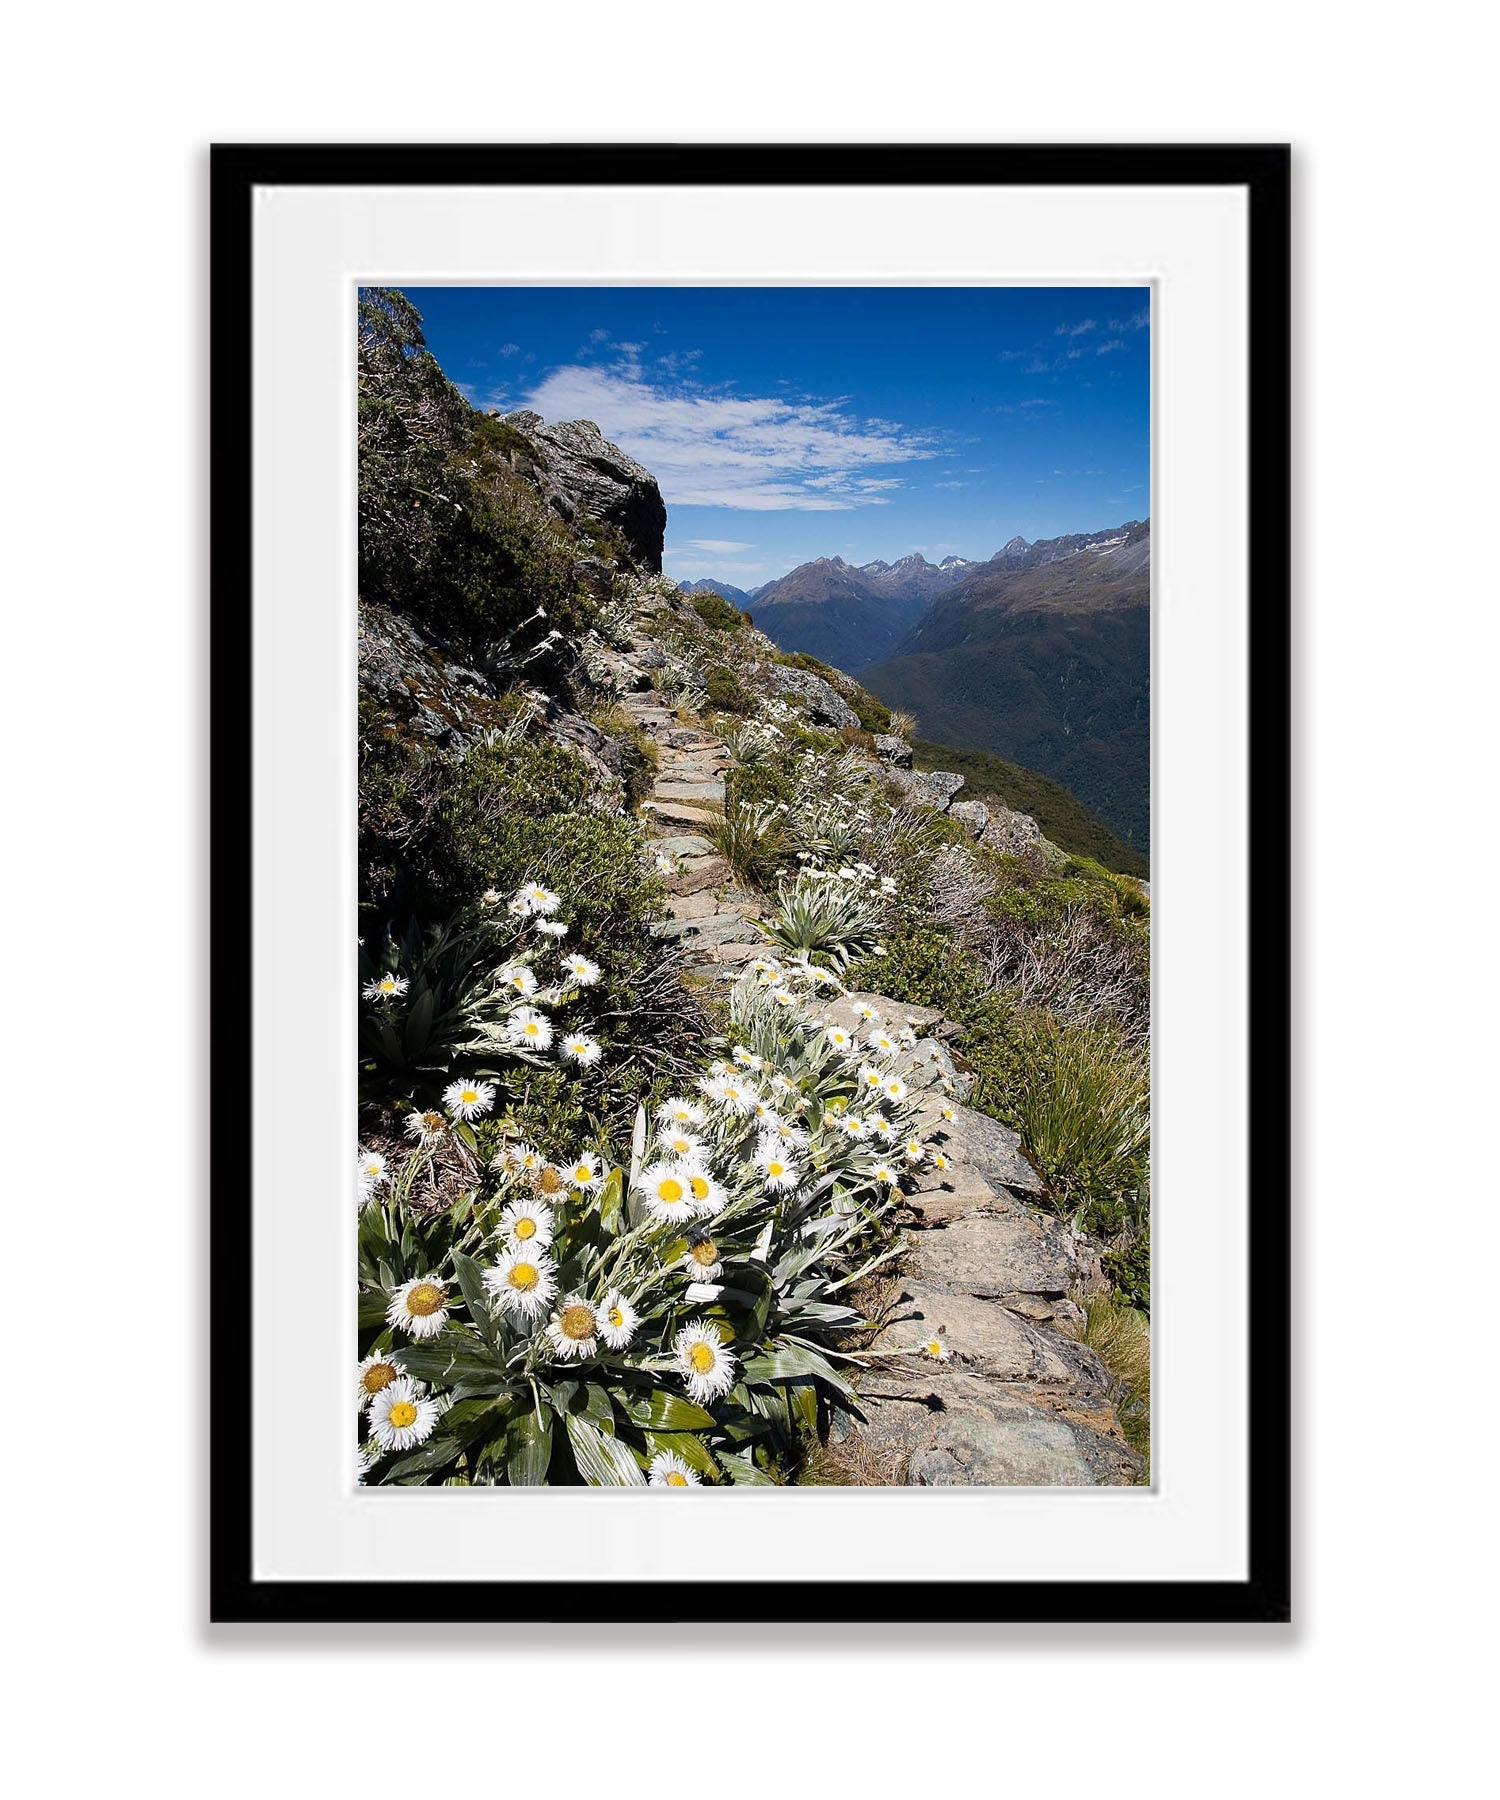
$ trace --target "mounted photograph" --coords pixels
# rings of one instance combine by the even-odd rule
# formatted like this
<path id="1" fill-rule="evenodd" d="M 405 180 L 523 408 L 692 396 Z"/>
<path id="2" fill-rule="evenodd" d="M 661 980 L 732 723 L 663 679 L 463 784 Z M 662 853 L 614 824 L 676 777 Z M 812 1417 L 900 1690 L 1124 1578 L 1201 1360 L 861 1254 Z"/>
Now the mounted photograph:
<path id="1" fill-rule="evenodd" d="M 1151 1484 L 1152 288 L 1136 286 L 414 286 L 357 290 L 358 677 L 358 1112 L 355 1169 L 357 1340 L 349 1344 L 348 1484 L 363 1487 L 1145 1488 Z"/>

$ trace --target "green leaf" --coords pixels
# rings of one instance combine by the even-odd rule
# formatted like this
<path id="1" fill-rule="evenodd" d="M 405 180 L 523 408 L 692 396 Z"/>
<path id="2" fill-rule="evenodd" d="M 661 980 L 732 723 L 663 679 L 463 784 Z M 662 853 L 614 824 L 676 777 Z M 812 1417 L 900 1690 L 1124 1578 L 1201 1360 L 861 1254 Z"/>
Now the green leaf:
<path id="1" fill-rule="evenodd" d="M 475 1260 L 455 1249 L 452 1254 L 458 1281 L 471 1315 L 489 1345 L 494 1345 L 494 1326 L 487 1300 L 480 1266 Z"/>
<path id="2" fill-rule="evenodd" d="M 593 1486 L 616 1486 L 645 1485 L 645 1478 L 633 1454 L 624 1444 L 600 1431 L 582 1415 L 568 1414 L 565 1423 L 577 1467 L 587 1484 Z"/>
<path id="3" fill-rule="evenodd" d="M 601 1190 L 598 1211 L 601 1226 L 609 1235 L 618 1235 L 624 1227 L 624 1209 L 623 1205 L 624 1185 L 623 1171 L 616 1166 L 611 1171 Z"/>
<path id="4" fill-rule="evenodd" d="M 461 1327 L 449 1326 L 434 1339 L 404 1346 L 393 1354 L 407 1372 L 424 1381 L 454 1384 L 461 1382 L 486 1382 L 499 1378 L 510 1379 L 503 1366 L 474 1333 Z"/>
<path id="5" fill-rule="evenodd" d="M 664 1450 L 674 1451 L 696 1471 L 715 1481 L 720 1480 L 720 1471 L 714 1458 L 700 1437 L 690 1432 L 647 1433 L 647 1445 L 651 1454 Z"/>
<path id="6" fill-rule="evenodd" d="M 514 1486 L 545 1485 L 551 1455 L 553 1414 L 544 1408 L 539 1424 L 535 1408 L 529 1408 L 510 1423 L 506 1439 L 506 1469 L 510 1484 Z"/>
<path id="7" fill-rule="evenodd" d="M 648 1396 L 617 1396 L 631 1421 L 644 1429 L 669 1432 L 693 1432 L 711 1428 L 715 1422 L 713 1415 L 679 1395 L 658 1388 Z"/>
<path id="8" fill-rule="evenodd" d="M 742 1377 L 748 1381 L 781 1381 L 812 1377 L 823 1379 L 843 1393 L 845 1385 L 825 1358 L 800 1345 L 780 1345 L 769 1347 L 758 1355 L 746 1359 L 742 1367 Z"/>
<path id="9" fill-rule="evenodd" d="M 408 1059 L 414 1058 L 426 1045 L 430 1033 L 434 1010 L 434 997 L 431 989 L 423 989 L 416 997 L 409 1010 L 405 1021 L 403 1035 L 405 1053 Z"/>
<path id="10" fill-rule="evenodd" d="M 733 1483 L 741 1485 L 781 1486 L 770 1476 L 756 1467 L 749 1457 L 729 1452 L 721 1452 L 719 1460 Z"/>
<path id="11" fill-rule="evenodd" d="M 380 1481 L 385 1483 L 424 1473 L 430 1473 L 456 1460 L 463 1448 L 457 1438 L 443 1435 L 432 1438 L 415 1453 L 399 1459 L 381 1472 Z"/>

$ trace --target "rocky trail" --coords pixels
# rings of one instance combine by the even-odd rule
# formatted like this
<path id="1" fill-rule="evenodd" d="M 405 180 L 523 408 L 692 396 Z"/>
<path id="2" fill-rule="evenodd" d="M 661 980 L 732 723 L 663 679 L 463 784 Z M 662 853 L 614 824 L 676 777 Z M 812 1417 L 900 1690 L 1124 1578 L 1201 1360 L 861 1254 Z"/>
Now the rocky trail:
<path id="1" fill-rule="evenodd" d="M 828 1018 L 851 1027 L 861 1022 L 856 1006 L 872 1005 L 888 1023 L 911 1026 L 920 1036 L 900 1058 L 907 1083 L 924 1093 L 920 1114 L 923 1137 L 935 1136 L 953 1164 L 946 1172 L 924 1166 L 901 1211 L 906 1243 L 858 1391 L 863 1419 L 840 1414 L 833 1434 L 844 1454 L 911 1485 L 1123 1485 L 1143 1479 L 1145 1461 L 1126 1441 L 1114 1404 L 1115 1385 L 1096 1353 L 1067 1334 L 1081 1315 L 1073 1297 L 1102 1285 L 1098 1247 L 1037 1205 L 1045 1185 L 1022 1153 L 1017 1135 L 961 1101 L 970 1080 L 943 1042 L 954 1030 L 937 1013 L 874 994 L 848 994 L 829 1004 Z M 765 949 L 758 898 L 743 889 L 702 830 L 722 808 L 732 756 L 718 736 L 682 722 L 655 694 L 625 693 L 620 703 L 658 748 L 659 767 L 648 804 L 658 846 L 678 867 L 669 879 L 671 917 L 657 929 L 682 943 L 699 977 L 728 981 Z M 911 1350 L 937 1337 L 944 1349 L 941 1359 Z"/>

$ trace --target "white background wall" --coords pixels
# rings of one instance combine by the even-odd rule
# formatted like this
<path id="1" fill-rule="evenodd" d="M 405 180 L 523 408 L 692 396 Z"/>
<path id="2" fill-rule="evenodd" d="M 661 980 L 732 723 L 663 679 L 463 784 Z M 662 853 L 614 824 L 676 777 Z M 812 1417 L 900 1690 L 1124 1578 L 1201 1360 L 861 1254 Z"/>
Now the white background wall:
<path id="1" fill-rule="evenodd" d="M 1462 1778 L 1489 1708 L 1479 1680 L 1493 1616 L 1493 1028 L 1494 312 L 1493 195 L 1478 182 L 1488 95 L 1474 9 L 1440 1 L 1415 12 L 1316 3 L 968 8 L 572 4 L 547 28 L 542 7 L 261 4 L 31 9 L 8 29 L 5 348 L 7 915 L 5 947 L 9 1247 L 3 1349 L 8 1631 L 24 1687 L 10 1694 L 9 1754 L 27 1749 L 55 1792 L 426 1791 L 439 1782 L 536 1780 L 605 1794 L 1046 1790 L 1131 1784 L 1163 1795 L 1437 1791 Z M 205 1155 L 201 1135 L 206 143 L 212 139 L 1292 140 L 1298 152 L 1298 698 L 1300 921 L 1298 1624 L 1288 1630 L 893 1629 L 851 1620 L 778 1638 L 718 1621 L 709 1591 L 699 1629 L 468 1629 L 212 1631 L 203 1624 L 201 1427 L 207 1407 L 238 1404 L 200 1376 Z"/>

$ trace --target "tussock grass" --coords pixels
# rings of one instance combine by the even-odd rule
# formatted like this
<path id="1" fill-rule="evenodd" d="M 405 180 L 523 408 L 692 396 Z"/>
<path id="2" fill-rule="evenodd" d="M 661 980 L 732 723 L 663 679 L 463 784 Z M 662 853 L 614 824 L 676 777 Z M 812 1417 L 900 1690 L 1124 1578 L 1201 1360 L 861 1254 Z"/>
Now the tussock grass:
<path id="1" fill-rule="evenodd" d="M 1091 1201 L 1109 1198 L 1136 1188 L 1141 1181 L 1149 1148 L 1149 1065 L 1144 1055 L 1126 1045 L 1115 1031 L 1096 1026 L 1069 1029 L 1054 1024 L 1024 1074 L 1014 1105 L 1018 1127 L 1033 1157 L 1058 1194 L 1071 1207 L 1080 1212 Z"/>
<path id="2" fill-rule="evenodd" d="M 1149 1322 L 1143 1314 L 1125 1303 L 1113 1291 L 1078 1297 L 1084 1317 L 1067 1334 L 1094 1350 L 1119 1385 L 1115 1406 L 1129 1444 L 1149 1460 L 1151 1429 L 1151 1350 Z"/>

